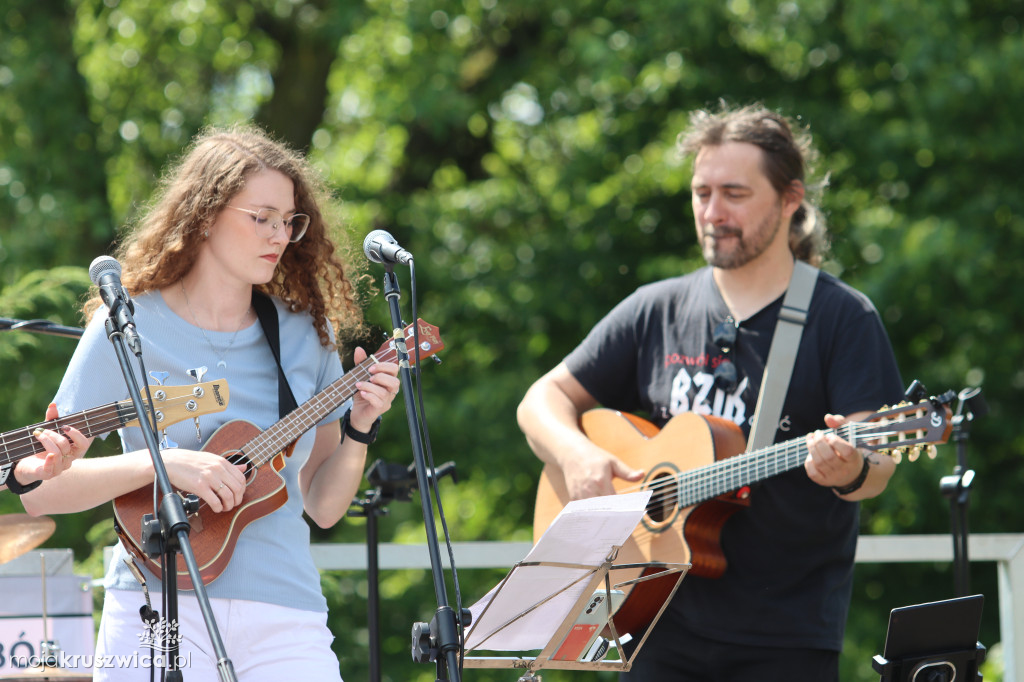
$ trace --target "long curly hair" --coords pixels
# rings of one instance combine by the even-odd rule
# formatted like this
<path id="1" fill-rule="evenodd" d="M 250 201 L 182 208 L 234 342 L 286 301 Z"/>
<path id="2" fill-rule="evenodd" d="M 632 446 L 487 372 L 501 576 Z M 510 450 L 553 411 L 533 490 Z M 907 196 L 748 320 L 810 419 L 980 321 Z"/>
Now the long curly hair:
<path id="1" fill-rule="evenodd" d="M 287 247 L 271 281 L 258 287 L 259 291 L 282 298 L 293 312 L 306 311 L 312 316 L 322 345 L 331 347 L 330 327 L 360 328 L 361 316 L 354 287 L 330 237 L 324 212 L 333 208 L 330 192 L 304 156 L 278 141 L 256 126 L 245 124 L 220 129 L 211 127 L 201 132 L 163 176 L 152 199 L 116 249 L 116 257 L 123 267 L 122 284 L 134 295 L 171 286 L 189 272 L 204 235 L 220 213 L 256 173 L 272 168 L 293 180 L 296 211 L 311 217 L 305 237 Z M 87 320 L 102 303 L 95 285 L 82 308 Z"/>
<path id="2" fill-rule="evenodd" d="M 690 113 L 689 128 L 678 135 L 677 148 L 683 156 L 695 156 L 704 146 L 715 146 L 730 142 L 752 143 L 762 149 L 762 168 L 770 183 L 780 195 L 795 181 L 803 183 L 806 190 L 804 200 L 793 216 L 790 224 L 789 245 L 795 257 L 815 266 L 819 266 L 828 247 L 825 219 L 816 202 L 828 183 L 828 176 L 812 184 L 807 178 L 813 174 L 818 157 L 808 130 L 780 114 L 768 109 L 761 104 L 753 104 L 738 108 L 731 108 L 722 101 L 718 111 L 698 110 Z"/>

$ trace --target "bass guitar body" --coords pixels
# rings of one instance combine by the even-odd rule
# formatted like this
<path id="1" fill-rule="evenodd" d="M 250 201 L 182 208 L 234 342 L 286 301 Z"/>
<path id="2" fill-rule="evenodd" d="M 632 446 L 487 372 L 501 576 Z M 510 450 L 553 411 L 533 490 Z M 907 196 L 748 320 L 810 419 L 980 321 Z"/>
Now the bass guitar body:
<path id="1" fill-rule="evenodd" d="M 719 538 L 722 526 L 733 513 L 749 503 L 743 495 L 729 494 L 689 507 L 680 507 L 677 481 L 682 472 L 702 467 L 742 452 L 746 446 L 743 434 L 734 423 L 715 417 L 686 413 L 676 416 L 661 430 L 639 417 L 605 409 L 595 409 L 582 414 L 581 427 L 592 442 L 617 456 L 630 467 L 645 470 L 646 476 L 640 484 L 616 478 L 613 483 L 618 493 L 650 488 L 652 495 L 642 521 L 619 552 L 615 564 L 658 562 L 691 564 L 690 574 L 712 578 L 721 576 L 727 566 Z M 638 633 L 648 624 L 671 593 L 677 576 L 669 576 L 619 588 L 626 592 L 626 599 L 613 617 L 619 633 Z M 569 500 L 562 472 L 551 464 L 545 466 L 539 483 L 534 516 L 534 538 L 536 542 Z M 641 576 L 641 571 L 616 570 L 612 575 L 613 583 Z"/>
<path id="2" fill-rule="evenodd" d="M 279 472 L 285 467 L 285 456 L 290 455 L 291 447 L 275 455 L 263 466 L 252 466 L 253 458 L 239 447 L 255 439 L 262 431 L 256 426 L 243 420 L 235 420 L 225 424 L 218 429 L 202 449 L 208 452 L 218 453 L 235 463 L 247 465 L 247 483 L 242 503 L 228 512 L 215 513 L 202 501 L 197 512 L 189 516 L 191 531 L 189 537 L 203 583 L 207 584 L 220 575 L 228 564 L 239 536 L 246 526 L 283 506 L 288 498 L 285 481 Z M 133 556 L 159 577 L 161 573 L 161 563 L 145 554 L 141 520 L 146 515 L 152 515 L 154 494 L 153 484 L 114 499 L 115 527 L 125 546 Z M 193 589 L 192 581 L 185 567 L 179 564 L 177 571 L 177 585 L 179 589 Z"/>

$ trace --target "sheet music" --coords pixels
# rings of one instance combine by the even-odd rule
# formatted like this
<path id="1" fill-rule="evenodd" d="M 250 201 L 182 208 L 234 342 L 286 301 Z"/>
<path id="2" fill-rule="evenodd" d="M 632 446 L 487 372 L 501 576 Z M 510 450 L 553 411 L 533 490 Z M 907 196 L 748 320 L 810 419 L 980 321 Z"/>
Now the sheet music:
<path id="1" fill-rule="evenodd" d="M 592 498 L 569 502 L 523 561 L 569 563 L 584 566 L 580 568 L 516 565 L 499 592 L 497 586 L 470 608 L 474 624 L 466 644 L 467 651 L 474 649 L 497 651 L 529 651 L 543 649 L 563 622 L 586 586 L 591 571 L 586 567 L 599 567 L 615 547 L 623 545 L 643 516 L 652 493 L 647 491 Z"/>

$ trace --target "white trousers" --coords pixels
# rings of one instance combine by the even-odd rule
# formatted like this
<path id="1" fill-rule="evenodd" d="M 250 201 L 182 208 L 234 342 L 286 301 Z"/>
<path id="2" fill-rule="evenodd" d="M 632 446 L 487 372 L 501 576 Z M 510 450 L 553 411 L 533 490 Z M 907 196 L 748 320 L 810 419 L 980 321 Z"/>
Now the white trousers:
<path id="1" fill-rule="evenodd" d="M 211 607 L 228 657 L 231 661 L 239 682 L 276 682 L 289 679 L 322 682 L 341 682 L 338 659 L 329 647 L 334 639 L 326 625 L 327 614 L 296 609 L 260 602 L 229 599 L 210 599 Z M 94 682 L 147 682 L 151 679 L 149 665 L 155 657 L 159 665 L 166 659 L 165 646 L 159 642 L 156 652 L 149 647 L 155 634 L 160 635 L 167 623 L 163 619 L 154 628 L 146 627 L 138 612 L 144 601 L 141 591 L 107 590 L 105 597 L 94 660 L 93 677 Z M 193 595 L 179 594 L 179 642 L 178 664 L 185 682 L 216 682 L 220 679 L 210 638 L 196 599 Z M 160 680 L 158 669 L 154 679 Z"/>

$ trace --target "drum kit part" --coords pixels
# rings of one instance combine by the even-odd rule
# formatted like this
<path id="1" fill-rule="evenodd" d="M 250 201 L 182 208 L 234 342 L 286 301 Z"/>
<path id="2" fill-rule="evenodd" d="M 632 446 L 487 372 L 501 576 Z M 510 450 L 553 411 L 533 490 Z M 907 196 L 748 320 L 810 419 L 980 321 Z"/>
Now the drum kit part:
<path id="1" fill-rule="evenodd" d="M 0 564 L 5 563 L 37 547 L 48 539 L 54 533 L 56 525 L 53 519 L 44 516 L 36 517 L 26 514 L 8 514 L 0 516 Z"/>
<path id="2" fill-rule="evenodd" d="M 56 525 L 53 519 L 44 516 L 36 517 L 26 514 L 0 514 L 0 564 L 10 561 L 36 548 L 48 539 L 54 533 Z M 87 682 L 92 679 L 91 671 L 66 670 L 58 667 L 44 666 L 35 666 L 24 669 L 13 675 L 0 676 L 0 682 L 19 682 L 57 680 L 64 682 Z M 45 564 L 42 572 L 43 588 L 43 606 L 44 634 L 46 631 Z"/>

